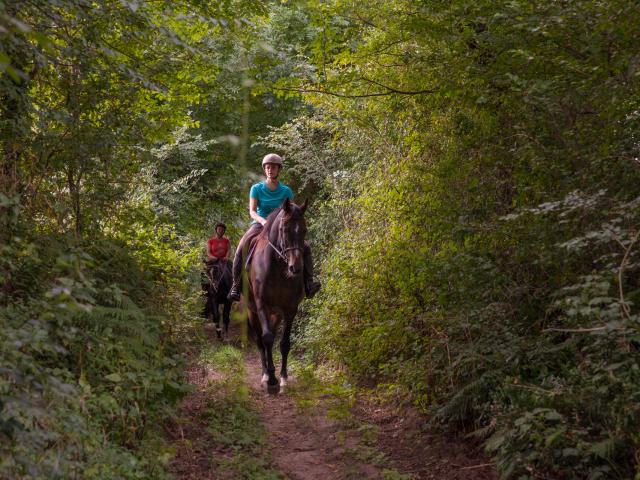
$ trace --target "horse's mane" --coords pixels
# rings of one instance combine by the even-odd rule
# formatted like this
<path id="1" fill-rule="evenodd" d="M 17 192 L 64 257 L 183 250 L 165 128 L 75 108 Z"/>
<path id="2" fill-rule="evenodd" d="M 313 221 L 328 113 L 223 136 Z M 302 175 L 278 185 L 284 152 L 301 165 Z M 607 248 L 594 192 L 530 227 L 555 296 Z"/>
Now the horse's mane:
<path id="1" fill-rule="evenodd" d="M 271 229 L 276 220 L 277 216 L 282 210 L 282 205 L 271 212 L 267 218 L 267 222 L 263 226 L 263 228 L 258 237 L 268 237 Z"/>

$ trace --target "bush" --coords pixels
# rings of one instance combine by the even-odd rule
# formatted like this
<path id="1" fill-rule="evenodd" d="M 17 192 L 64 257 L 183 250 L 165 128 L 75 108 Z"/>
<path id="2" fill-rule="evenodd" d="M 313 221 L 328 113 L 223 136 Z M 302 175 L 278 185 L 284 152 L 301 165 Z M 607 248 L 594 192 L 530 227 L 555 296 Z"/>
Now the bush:
<path id="1" fill-rule="evenodd" d="M 157 271 L 142 271 L 127 246 L 113 239 L 99 238 L 84 246 L 67 237 L 34 232 L 22 221 L 10 225 L 4 210 L 4 227 L 12 233 L 2 248 L 0 299 L 0 453 L 0 478 L 160 478 L 164 476 L 162 465 L 169 456 L 147 434 L 153 430 L 155 420 L 165 415 L 184 390 L 181 380 L 181 362 L 170 337 L 166 335 L 164 324 L 168 319 L 158 307 L 167 301 L 156 287 Z"/>

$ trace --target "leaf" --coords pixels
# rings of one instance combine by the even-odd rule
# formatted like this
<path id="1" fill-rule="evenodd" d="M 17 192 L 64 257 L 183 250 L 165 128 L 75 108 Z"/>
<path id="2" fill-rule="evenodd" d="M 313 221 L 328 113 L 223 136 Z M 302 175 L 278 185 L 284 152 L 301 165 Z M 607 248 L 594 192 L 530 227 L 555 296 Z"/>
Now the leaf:
<path id="1" fill-rule="evenodd" d="M 548 448 L 553 446 L 561 437 L 565 432 L 565 428 L 560 428 L 562 429 L 555 430 L 552 434 L 547 436 L 545 439 L 545 447 Z"/>
<path id="2" fill-rule="evenodd" d="M 574 448 L 564 448 L 562 451 L 562 456 L 565 457 L 577 457 L 580 455 L 580 451 L 578 449 Z"/>
<path id="3" fill-rule="evenodd" d="M 546 412 L 544 416 L 548 420 L 555 421 L 559 421 L 563 419 L 562 415 L 561 415 L 555 410 L 551 410 Z"/>
<path id="4" fill-rule="evenodd" d="M 613 453 L 615 445 L 615 440 L 612 438 L 610 438 L 591 445 L 589 450 L 596 455 L 602 458 L 610 458 Z"/>
<path id="5" fill-rule="evenodd" d="M 108 380 L 117 383 L 122 381 L 122 380 L 121 376 L 117 373 L 113 373 L 106 376 L 104 378 Z"/>

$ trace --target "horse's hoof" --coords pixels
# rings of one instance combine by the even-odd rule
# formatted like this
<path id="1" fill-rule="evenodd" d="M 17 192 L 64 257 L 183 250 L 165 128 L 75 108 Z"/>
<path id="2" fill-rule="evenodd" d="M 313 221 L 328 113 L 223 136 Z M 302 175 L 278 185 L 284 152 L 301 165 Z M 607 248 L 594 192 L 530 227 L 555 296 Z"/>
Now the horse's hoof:
<path id="1" fill-rule="evenodd" d="M 287 384 L 287 378 L 283 377 L 281 377 L 280 381 L 280 385 L 281 387 L 285 387 Z"/>
<path id="2" fill-rule="evenodd" d="M 267 374 L 263 374 L 261 380 L 261 384 L 266 384 L 268 382 L 268 378 L 269 378 Z"/>
<path id="3" fill-rule="evenodd" d="M 267 387 L 267 392 L 270 394 L 278 394 L 280 390 L 280 385 L 277 383 L 273 385 L 268 384 Z"/>

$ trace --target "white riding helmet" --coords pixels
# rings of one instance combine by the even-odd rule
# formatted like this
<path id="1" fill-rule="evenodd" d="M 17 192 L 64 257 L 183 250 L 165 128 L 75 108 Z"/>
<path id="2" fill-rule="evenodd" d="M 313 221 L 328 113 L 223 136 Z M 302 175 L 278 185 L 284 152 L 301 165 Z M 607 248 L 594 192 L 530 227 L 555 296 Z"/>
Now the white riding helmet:
<path id="1" fill-rule="evenodd" d="M 262 167 L 264 168 L 265 165 L 269 163 L 280 165 L 281 167 L 283 166 L 283 162 L 282 158 L 278 155 L 274 153 L 270 153 L 265 156 L 264 157 L 262 161 Z"/>

